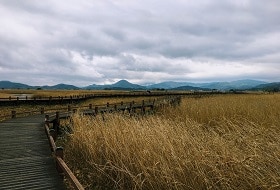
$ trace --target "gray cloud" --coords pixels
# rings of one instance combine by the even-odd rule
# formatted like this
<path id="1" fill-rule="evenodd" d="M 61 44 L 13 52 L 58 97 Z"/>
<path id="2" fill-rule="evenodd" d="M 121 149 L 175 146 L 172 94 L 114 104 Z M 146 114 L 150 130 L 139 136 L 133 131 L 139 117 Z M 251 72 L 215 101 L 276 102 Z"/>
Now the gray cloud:
<path id="1" fill-rule="evenodd" d="M 31 0 L 21 1 L 9 0 L 11 1 L 0 1 L 0 65 L 0 80 L 8 80 L 40 85 L 45 84 L 70 83 L 82 86 L 94 83 L 109 83 L 121 79 L 127 79 L 133 82 L 142 83 L 158 82 L 167 80 L 192 81 L 230 80 L 245 78 L 260 79 L 268 81 L 280 81 L 280 76 L 280 4 L 278 0 L 263 1 L 259 0 L 222 0 L 158 1 L 90 1 L 82 0 L 56 1 L 52 0 L 45 2 Z"/>

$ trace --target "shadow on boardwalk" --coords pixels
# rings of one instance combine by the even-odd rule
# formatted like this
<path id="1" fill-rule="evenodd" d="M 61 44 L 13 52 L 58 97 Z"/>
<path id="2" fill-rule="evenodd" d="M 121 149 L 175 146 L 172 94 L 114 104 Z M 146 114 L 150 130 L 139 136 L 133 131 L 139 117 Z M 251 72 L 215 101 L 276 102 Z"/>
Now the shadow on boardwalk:
<path id="1" fill-rule="evenodd" d="M 0 189 L 42 189 L 65 189 L 62 178 L 58 174 L 51 153 L 48 140 L 44 130 L 44 115 L 35 115 L 27 117 L 10 119 L 0 123 Z"/>

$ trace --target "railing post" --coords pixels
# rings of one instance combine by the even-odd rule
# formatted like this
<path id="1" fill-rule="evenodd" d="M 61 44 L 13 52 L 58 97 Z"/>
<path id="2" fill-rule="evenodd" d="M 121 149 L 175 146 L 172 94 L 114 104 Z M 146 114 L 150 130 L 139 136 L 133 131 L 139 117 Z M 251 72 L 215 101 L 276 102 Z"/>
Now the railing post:
<path id="1" fill-rule="evenodd" d="M 71 105 L 70 106 L 69 104 L 67 109 L 69 113 L 71 110 Z"/>
<path id="2" fill-rule="evenodd" d="M 99 114 L 98 113 L 98 107 L 96 105 L 95 110 L 95 115 Z"/>
<path id="3" fill-rule="evenodd" d="M 154 98 L 152 105 L 152 111 L 154 111 L 155 105 L 155 100 Z"/>
<path id="4" fill-rule="evenodd" d="M 145 113 L 145 104 L 144 100 L 142 100 L 142 103 L 141 112 L 143 116 Z"/>
<path id="5" fill-rule="evenodd" d="M 44 114 L 44 107 L 41 107 L 41 112 L 40 110 L 41 114 Z"/>
<path id="6" fill-rule="evenodd" d="M 12 112 L 11 110 L 12 118 L 16 118 L 16 111 L 14 109 Z"/>
<path id="7" fill-rule="evenodd" d="M 53 127 L 57 134 L 61 133 L 60 132 L 59 126 L 60 126 L 59 112 L 56 112 L 56 117 L 53 122 Z"/>
<path id="8" fill-rule="evenodd" d="M 92 104 L 89 104 L 89 109 L 92 109 Z"/>
<path id="9" fill-rule="evenodd" d="M 45 122 L 49 128 L 49 115 L 45 115 Z"/>
<path id="10" fill-rule="evenodd" d="M 11 96 L 9 96 L 9 100 L 11 101 Z"/>
<path id="11" fill-rule="evenodd" d="M 63 159 L 63 155 L 64 157 L 63 152 L 63 148 L 61 147 L 57 147 L 55 151 L 55 154 L 56 156 L 61 158 L 62 159 Z M 63 176 L 63 170 L 57 160 L 56 163 L 56 168 L 59 174 Z"/>

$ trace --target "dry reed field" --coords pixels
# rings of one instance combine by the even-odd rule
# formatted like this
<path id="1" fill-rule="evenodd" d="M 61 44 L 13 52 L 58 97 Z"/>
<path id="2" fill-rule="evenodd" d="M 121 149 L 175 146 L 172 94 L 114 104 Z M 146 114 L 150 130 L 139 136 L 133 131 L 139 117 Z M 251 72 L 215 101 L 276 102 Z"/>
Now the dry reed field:
<path id="1" fill-rule="evenodd" d="M 94 94 L 104 94 L 127 93 L 127 91 L 105 90 L 45 90 L 23 89 L 5 89 L 0 91 L 0 98 L 8 98 L 10 97 L 15 98 L 19 96 L 23 99 L 25 99 L 25 96 L 28 96 L 28 99 L 36 97 L 41 97 L 41 98 L 53 96 L 51 97 L 78 96 L 76 95 Z M 64 109 L 67 110 L 67 104 L 47 105 L 30 105 L 26 104 L 26 105 L 5 106 L 1 106 L 0 113 L 0 121 L 11 117 L 11 111 L 15 111 L 18 113 L 25 113 L 19 116 L 26 116 L 35 111 L 40 112 L 40 110 L 43 106 L 46 110 Z M 109 102 L 110 104 L 114 103 L 118 103 L 122 101 L 126 102 L 135 100 L 136 101 L 144 99 L 146 100 L 154 97 L 143 98 L 145 97 L 132 97 L 130 98 L 96 98 L 75 104 L 72 106 L 88 106 L 89 104 L 96 105 L 104 105 Z"/>
<path id="2" fill-rule="evenodd" d="M 11 96 L 12 98 L 16 98 L 18 95 L 22 95 L 23 94 L 32 97 L 42 97 L 42 98 L 51 96 L 55 97 L 62 96 L 60 97 L 67 96 L 83 95 L 88 94 L 107 94 L 122 93 L 122 92 L 126 93 L 126 91 L 108 90 L 45 90 L 25 89 L 7 89 L 1 90 L 0 88 L 0 98 L 8 98 Z"/>
<path id="3" fill-rule="evenodd" d="M 124 114 L 106 114 L 103 119 L 101 116 L 93 117 L 74 115 L 73 120 L 73 133 L 65 142 L 65 156 L 67 162 L 86 189 L 237 189 L 280 189 L 280 94 L 272 95 L 221 95 L 204 98 L 183 98 L 180 106 L 174 107 L 168 107 L 158 110 L 156 114 L 143 117 L 130 117 Z"/>

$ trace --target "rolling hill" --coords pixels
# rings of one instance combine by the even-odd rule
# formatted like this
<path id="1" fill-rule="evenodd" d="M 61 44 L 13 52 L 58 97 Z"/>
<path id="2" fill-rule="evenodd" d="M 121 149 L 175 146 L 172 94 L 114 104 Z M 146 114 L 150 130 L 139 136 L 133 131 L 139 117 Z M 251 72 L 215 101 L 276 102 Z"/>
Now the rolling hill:
<path id="1" fill-rule="evenodd" d="M 8 81 L 0 81 L 0 88 L 5 89 L 62 89 L 75 90 L 80 89 L 101 90 L 105 89 L 118 90 L 150 90 L 155 89 L 176 90 L 210 90 L 214 89 L 219 90 L 238 90 L 255 89 L 259 90 L 264 89 L 278 88 L 279 83 L 275 82 L 276 83 L 267 83 L 263 81 L 251 80 L 240 80 L 228 82 L 221 82 L 201 83 L 179 82 L 170 81 L 144 86 L 136 84 L 131 83 L 126 80 L 121 80 L 113 84 L 107 85 L 98 85 L 94 84 L 84 87 L 78 87 L 73 85 L 65 84 L 59 84 L 52 86 L 32 86 L 20 83 L 16 83 Z"/>

